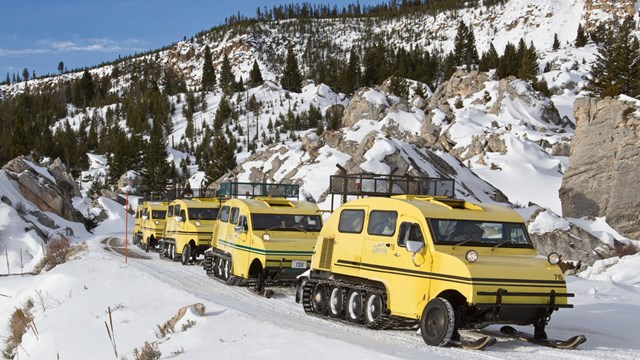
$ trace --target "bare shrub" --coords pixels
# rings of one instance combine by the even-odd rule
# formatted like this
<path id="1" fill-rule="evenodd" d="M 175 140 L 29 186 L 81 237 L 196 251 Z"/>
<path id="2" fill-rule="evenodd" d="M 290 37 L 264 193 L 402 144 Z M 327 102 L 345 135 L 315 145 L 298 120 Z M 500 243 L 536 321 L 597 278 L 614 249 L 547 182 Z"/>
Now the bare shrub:
<path id="1" fill-rule="evenodd" d="M 184 332 L 190 328 L 196 325 L 196 321 L 192 320 L 187 320 L 182 326 L 182 331 Z"/>
<path id="2" fill-rule="evenodd" d="M 33 329 L 34 333 L 37 333 L 31 312 L 31 310 L 34 306 L 32 299 L 28 299 L 22 307 L 23 308 L 17 308 L 12 315 L 9 324 L 9 335 L 5 341 L 5 347 L 2 353 L 3 358 L 8 359 L 13 359 L 16 355 L 16 350 L 21 343 L 23 335 L 30 329 Z"/>
<path id="3" fill-rule="evenodd" d="M 157 342 L 150 343 L 146 341 L 144 345 L 140 350 L 136 347 L 133 351 L 134 356 L 136 360 L 155 360 L 160 359 L 161 353 L 158 348 Z"/>
<path id="4" fill-rule="evenodd" d="M 61 237 L 50 241 L 46 244 L 46 250 L 43 259 L 35 266 L 33 272 L 38 275 L 43 270 L 48 271 L 54 268 L 58 265 L 66 262 L 69 258 L 71 252 L 71 248 L 69 239 L 65 237 Z"/>
<path id="5" fill-rule="evenodd" d="M 624 243 L 619 241 L 614 241 L 614 254 L 620 258 L 624 256 L 633 255 L 637 253 L 638 253 L 638 248 L 631 242 Z"/>

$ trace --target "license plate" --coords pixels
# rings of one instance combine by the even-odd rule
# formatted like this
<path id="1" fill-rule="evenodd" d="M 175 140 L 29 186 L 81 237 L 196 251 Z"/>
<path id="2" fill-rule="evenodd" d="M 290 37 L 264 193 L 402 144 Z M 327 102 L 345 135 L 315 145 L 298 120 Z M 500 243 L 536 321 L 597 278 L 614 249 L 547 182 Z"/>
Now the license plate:
<path id="1" fill-rule="evenodd" d="M 297 269 L 306 269 L 307 267 L 307 261 L 301 261 L 293 260 L 292 262 L 292 266 L 290 267 Z"/>

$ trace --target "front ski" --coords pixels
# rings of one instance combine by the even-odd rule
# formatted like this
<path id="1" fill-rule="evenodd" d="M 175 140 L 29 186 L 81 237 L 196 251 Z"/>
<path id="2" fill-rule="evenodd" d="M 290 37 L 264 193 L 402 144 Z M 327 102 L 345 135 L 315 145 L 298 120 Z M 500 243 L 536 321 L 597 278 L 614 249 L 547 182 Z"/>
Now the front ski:
<path id="1" fill-rule="evenodd" d="M 539 339 L 535 338 L 530 334 L 519 331 L 514 328 L 510 326 L 503 326 L 500 331 L 505 334 L 517 339 L 535 344 L 554 348 L 563 349 L 574 349 L 578 346 L 586 341 L 586 337 L 584 335 L 580 335 L 574 336 L 566 340 L 544 339 Z"/>
<path id="2" fill-rule="evenodd" d="M 460 341 L 450 341 L 446 346 L 461 348 L 471 350 L 482 350 L 496 343 L 496 338 L 492 336 L 485 336 L 478 339 L 471 341 L 462 340 Z"/>

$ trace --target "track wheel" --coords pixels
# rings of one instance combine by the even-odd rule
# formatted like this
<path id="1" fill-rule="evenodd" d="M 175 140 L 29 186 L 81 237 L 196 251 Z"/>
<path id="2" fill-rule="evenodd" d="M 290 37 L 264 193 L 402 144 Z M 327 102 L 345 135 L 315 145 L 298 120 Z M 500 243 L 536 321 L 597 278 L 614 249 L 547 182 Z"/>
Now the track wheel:
<path id="1" fill-rule="evenodd" d="M 365 298 L 364 315 L 365 323 L 368 324 L 374 321 L 383 314 L 385 307 L 382 296 L 377 293 L 368 293 Z"/>
<path id="2" fill-rule="evenodd" d="M 428 303 L 423 312 L 420 321 L 420 328 L 423 339 L 428 345 L 437 346 L 445 346 L 451 340 L 455 325 L 455 314 L 453 308 L 448 300 L 439 297 L 433 299 Z"/>
<path id="3" fill-rule="evenodd" d="M 213 273 L 215 277 L 220 278 L 221 276 L 222 271 L 221 268 L 221 263 L 222 259 L 217 256 L 214 256 L 213 260 Z"/>
<path id="4" fill-rule="evenodd" d="M 169 254 L 169 258 L 175 261 L 176 259 L 176 244 L 172 244 L 170 245 Z"/>
<path id="5" fill-rule="evenodd" d="M 221 265 L 221 274 L 220 278 L 226 281 L 228 281 L 231 275 L 232 265 L 232 263 L 230 259 L 229 260 L 225 259 L 221 259 L 220 261 Z"/>
<path id="6" fill-rule="evenodd" d="M 344 308 L 344 291 L 340 287 L 334 286 L 330 289 L 329 296 L 328 312 L 331 317 L 338 318 L 342 317 L 343 312 Z"/>
<path id="7" fill-rule="evenodd" d="M 187 265 L 189 263 L 191 255 L 191 248 L 190 244 L 187 243 L 183 248 L 182 250 L 181 257 L 181 261 L 183 265 Z"/>
<path id="8" fill-rule="evenodd" d="M 318 314 L 325 315 L 327 311 L 328 300 L 327 291 L 327 286 L 324 284 L 316 284 L 312 292 L 311 301 L 314 312 Z"/>
<path id="9" fill-rule="evenodd" d="M 346 310 L 346 317 L 348 321 L 359 323 L 361 322 L 363 310 L 362 296 L 359 290 L 352 289 L 348 293 L 347 297 Z"/>

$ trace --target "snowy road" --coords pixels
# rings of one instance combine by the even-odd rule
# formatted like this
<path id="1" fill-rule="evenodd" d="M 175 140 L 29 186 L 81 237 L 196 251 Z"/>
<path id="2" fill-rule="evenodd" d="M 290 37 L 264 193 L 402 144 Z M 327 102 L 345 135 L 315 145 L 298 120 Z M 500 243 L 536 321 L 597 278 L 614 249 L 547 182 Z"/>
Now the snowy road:
<path id="1" fill-rule="evenodd" d="M 598 326 L 597 322 L 589 323 L 592 317 L 605 316 L 596 309 L 590 312 L 579 307 L 558 312 L 548 328 L 550 336 L 567 337 L 578 332 L 585 334 L 589 340 L 577 350 L 559 350 L 532 345 L 502 336 L 497 325 L 486 329 L 499 340 L 497 344 L 484 351 L 472 351 L 450 348 L 438 348 L 425 345 L 421 337 L 412 331 L 378 331 L 313 316 L 305 314 L 300 304 L 295 303 L 293 289 L 278 289 L 272 298 L 268 299 L 255 295 L 245 288 L 233 287 L 208 277 L 200 266 L 184 266 L 178 262 L 172 262 L 160 259 L 157 254 L 145 254 L 137 248 L 129 248 L 129 255 L 138 258 L 130 258 L 128 265 L 152 276 L 169 287 L 190 293 L 206 302 L 210 302 L 225 308 L 232 309 L 247 315 L 259 321 L 269 322 L 285 329 L 319 335 L 318 342 L 328 339 L 343 341 L 392 358 L 413 359 L 436 358 L 447 359 L 464 357 L 466 359 L 523 359 L 637 359 L 640 346 L 637 341 L 637 333 L 625 337 L 615 336 L 595 330 Z M 107 250 L 117 253 L 122 253 L 122 239 L 110 238 L 105 242 Z M 572 321 L 574 326 L 558 326 L 559 318 Z M 578 319 L 577 314 L 587 315 Z M 466 333 L 470 336 L 478 335 L 471 333 Z"/>

